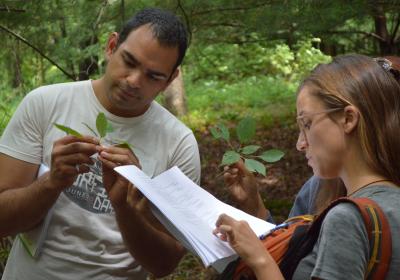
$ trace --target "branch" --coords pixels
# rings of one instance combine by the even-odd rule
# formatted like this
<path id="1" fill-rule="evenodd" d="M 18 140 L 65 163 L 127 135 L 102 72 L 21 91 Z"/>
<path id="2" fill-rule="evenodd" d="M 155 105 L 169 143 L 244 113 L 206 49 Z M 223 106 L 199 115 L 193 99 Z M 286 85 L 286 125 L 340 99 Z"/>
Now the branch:
<path id="1" fill-rule="evenodd" d="M 397 21 L 392 34 L 391 39 L 392 42 L 395 42 L 396 35 L 400 25 L 400 12 L 397 17 Z"/>
<path id="2" fill-rule="evenodd" d="M 38 53 L 52 64 L 55 66 L 63 73 L 68 77 L 73 80 L 76 80 L 75 77 L 67 72 L 53 60 L 46 55 L 40 50 L 25 39 L 11 30 L 1 25 L 0 24 L 0 29 L 1 29 L 12 35 L 33 49 Z"/>
<path id="3" fill-rule="evenodd" d="M 191 41 L 192 35 L 192 29 L 190 23 L 190 21 L 186 12 L 180 0 L 178 0 L 177 3 L 177 9 L 179 8 L 182 12 L 183 16 L 184 16 L 187 28 L 187 29 L 189 36 L 189 40 L 188 44 L 189 46 Z"/>
<path id="4" fill-rule="evenodd" d="M 265 3 L 256 4 L 249 6 L 245 7 L 247 6 L 240 7 L 242 6 L 223 8 L 219 7 L 212 9 L 210 9 L 192 13 L 192 16 L 197 16 L 211 13 L 216 12 L 236 11 L 243 11 L 247 10 L 254 9 L 271 4 L 271 3 L 266 2 L 268 3 L 263 2 Z"/>
<path id="5" fill-rule="evenodd" d="M 332 30 L 334 31 L 328 31 L 325 33 L 338 34 L 362 34 L 367 36 L 372 37 L 380 41 L 385 42 L 386 42 L 386 40 L 380 36 L 375 33 L 371 32 L 359 31 L 354 30 L 342 31 Z"/>
<path id="6" fill-rule="evenodd" d="M 104 0 L 102 5 L 99 10 L 97 15 L 96 20 L 92 27 L 92 31 L 95 32 L 99 24 L 105 8 L 108 4 L 108 0 Z"/>
<path id="7" fill-rule="evenodd" d="M 269 42 L 275 40 L 281 39 L 280 37 L 274 38 L 269 37 L 265 37 L 261 39 L 225 39 L 221 39 L 221 37 L 207 37 L 203 39 L 205 41 L 204 42 L 212 44 L 239 44 L 237 45 L 251 44 L 263 42 Z"/>
<path id="8" fill-rule="evenodd" d="M 199 24 L 198 27 L 224 27 L 239 28 L 243 28 L 246 26 L 244 25 L 239 23 L 221 22 L 220 23 L 216 22 L 208 22 L 210 23 Z"/>
<path id="9" fill-rule="evenodd" d="M 3 7 L 0 7 L 0 12 L 11 12 L 22 13 L 27 12 L 23 9 L 8 8 L 7 6 Z"/>

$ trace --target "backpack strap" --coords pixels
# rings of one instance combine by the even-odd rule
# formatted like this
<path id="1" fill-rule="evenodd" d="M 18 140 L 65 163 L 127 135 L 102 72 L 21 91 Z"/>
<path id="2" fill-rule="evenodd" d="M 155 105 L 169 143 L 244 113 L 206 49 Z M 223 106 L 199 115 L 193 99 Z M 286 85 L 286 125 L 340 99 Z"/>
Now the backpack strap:
<path id="1" fill-rule="evenodd" d="M 389 224 L 385 215 L 377 203 L 370 199 L 362 197 L 363 198 L 356 198 L 342 197 L 332 202 L 317 218 L 311 227 L 309 232 L 312 236 L 314 240 L 314 245 L 318 237 L 322 222 L 329 210 L 338 204 L 344 202 L 352 203 L 359 211 L 363 219 L 368 234 L 370 251 L 370 258 L 367 267 L 365 278 L 369 280 L 381 279 L 385 279 L 388 270 L 390 265 L 392 250 L 391 233 Z"/>

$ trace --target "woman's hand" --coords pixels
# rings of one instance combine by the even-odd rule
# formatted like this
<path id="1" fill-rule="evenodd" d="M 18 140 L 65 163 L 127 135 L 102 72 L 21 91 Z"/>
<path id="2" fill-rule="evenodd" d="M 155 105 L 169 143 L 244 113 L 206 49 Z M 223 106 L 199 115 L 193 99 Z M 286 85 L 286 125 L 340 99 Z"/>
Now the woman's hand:
<path id="1" fill-rule="evenodd" d="M 230 245 L 242 259 L 253 271 L 259 280 L 270 279 L 276 280 L 283 279 L 283 277 L 276 262 L 271 256 L 260 240 L 252 230 L 246 221 L 238 221 L 225 214 L 221 214 L 216 223 L 216 229 L 212 232 L 223 241 L 227 241 Z"/>
<path id="2" fill-rule="evenodd" d="M 264 247 L 262 243 L 252 230 L 246 221 L 238 221 L 231 217 L 225 214 L 221 214 L 216 223 L 216 228 L 213 233 L 219 237 L 222 241 L 227 241 L 230 245 L 238 254 L 250 267 L 254 267 L 258 265 L 262 265 L 266 263 L 270 258 L 268 251 Z"/>
<path id="3" fill-rule="evenodd" d="M 237 207 L 250 214 L 257 217 L 262 219 L 266 219 L 269 214 L 269 212 L 265 207 L 260 194 L 258 190 L 258 183 L 253 173 L 247 170 L 242 160 L 233 165 L 228 167 L 227 165 L 225 168 L 224 179 L 225 185 L 227 185 L 229 189 L 231 199 L 237 204 Z"/>

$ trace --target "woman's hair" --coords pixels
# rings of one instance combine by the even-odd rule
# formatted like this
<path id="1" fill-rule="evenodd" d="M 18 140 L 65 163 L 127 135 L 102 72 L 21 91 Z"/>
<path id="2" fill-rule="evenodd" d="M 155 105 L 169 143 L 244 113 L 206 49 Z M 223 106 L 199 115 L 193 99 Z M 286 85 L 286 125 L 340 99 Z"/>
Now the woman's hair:
<path id="1" fill-rule="evenodd" d="M 300 86 L 299 91 L 306 86 L 310 88 L 310 92 L 321 100 L 327 109 L 336 108 L 344 108 L 349 105 L 353 105 L 358 108 L 360 114 L 356 132 L 363 152 L 364 158 L 370 168 L 396 184 L 400 185 L 400 86 L 400 57 L 390 57 L 373 59 L 362 55 L 345 55 L 334 58 L 331 63 L 318 65 Z M 330 181 L 329 184 L 334 184 L 337 188 L 320 188 L 317 200 L 335 199 L 335 195 L 341 195 L 344 189 L 343 184 Z M 330 195 L 324 192 L 332 192 Z M 325 203 L 318 202 L 322 205 Z"/>

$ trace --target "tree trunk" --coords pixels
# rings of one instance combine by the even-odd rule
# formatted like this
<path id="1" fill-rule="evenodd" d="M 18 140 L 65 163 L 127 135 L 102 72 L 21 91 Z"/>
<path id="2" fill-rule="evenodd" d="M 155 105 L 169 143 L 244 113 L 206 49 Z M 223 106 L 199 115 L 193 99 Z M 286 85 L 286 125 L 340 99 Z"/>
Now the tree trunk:
<path id="1" fill-rule="evenodd" d="M 44 65 L 43 61 L 43 57 L 39 56 L 38 57 L 38 63 L 39 79 L 39 83 L 40 85 L 44 85 L 46 83 L 45 80 L 46 78 Z"/>
<path id="2" fill-rule="evenodd" d="M 392 40 L 392 36 L 390 34 L 387 27 L 387 20 L 384 9 L 383 4 L 379 1 L 372 1 L 372 14 L 375 24 L 375 33 L 381 38 L 379 41 L 380 55 L 385 56 L 383 55 L 397 54 L 399 50 L 395 40 Z"/>
<path id="3" fill-rule="evenodd" d="M 164 96 L 164 106 L 173 114 L 177 116 L 181 116 L 187 114 L 187 106 L 182 71 L 181 67 L 179 67 L 179 74 L 171 83 L 166 89 L 163 94 Z"/>
<path id="4" fill-rule="evenodd" d="M 14 61 L 12 64 L 13 69 L 12 86 L 14 88 L 18 88 L 22 85 L 23 81 L 23 79 L 21 67 L 22 62 L 21 64 L 20 48 L 20 44 L 18 40 L 14 40 L 14 47 L 12 50 Z"/>
<path id="5" fill-rule="evenodd" d="M 98 64 L 98 56 L 89 56 L 80 61 L 79 65 L 79 69 L 78 80 L 82 81 L 83 80 L 88 80 L 92 74 L 96 73 L 99 69 Z M 81 48 L 84 49 L 92 45 L 92 44 L 96 44 L 99 42 L 98 41 L 97 37 L 95 37 L 87 40 L 81 44 Z"/>

